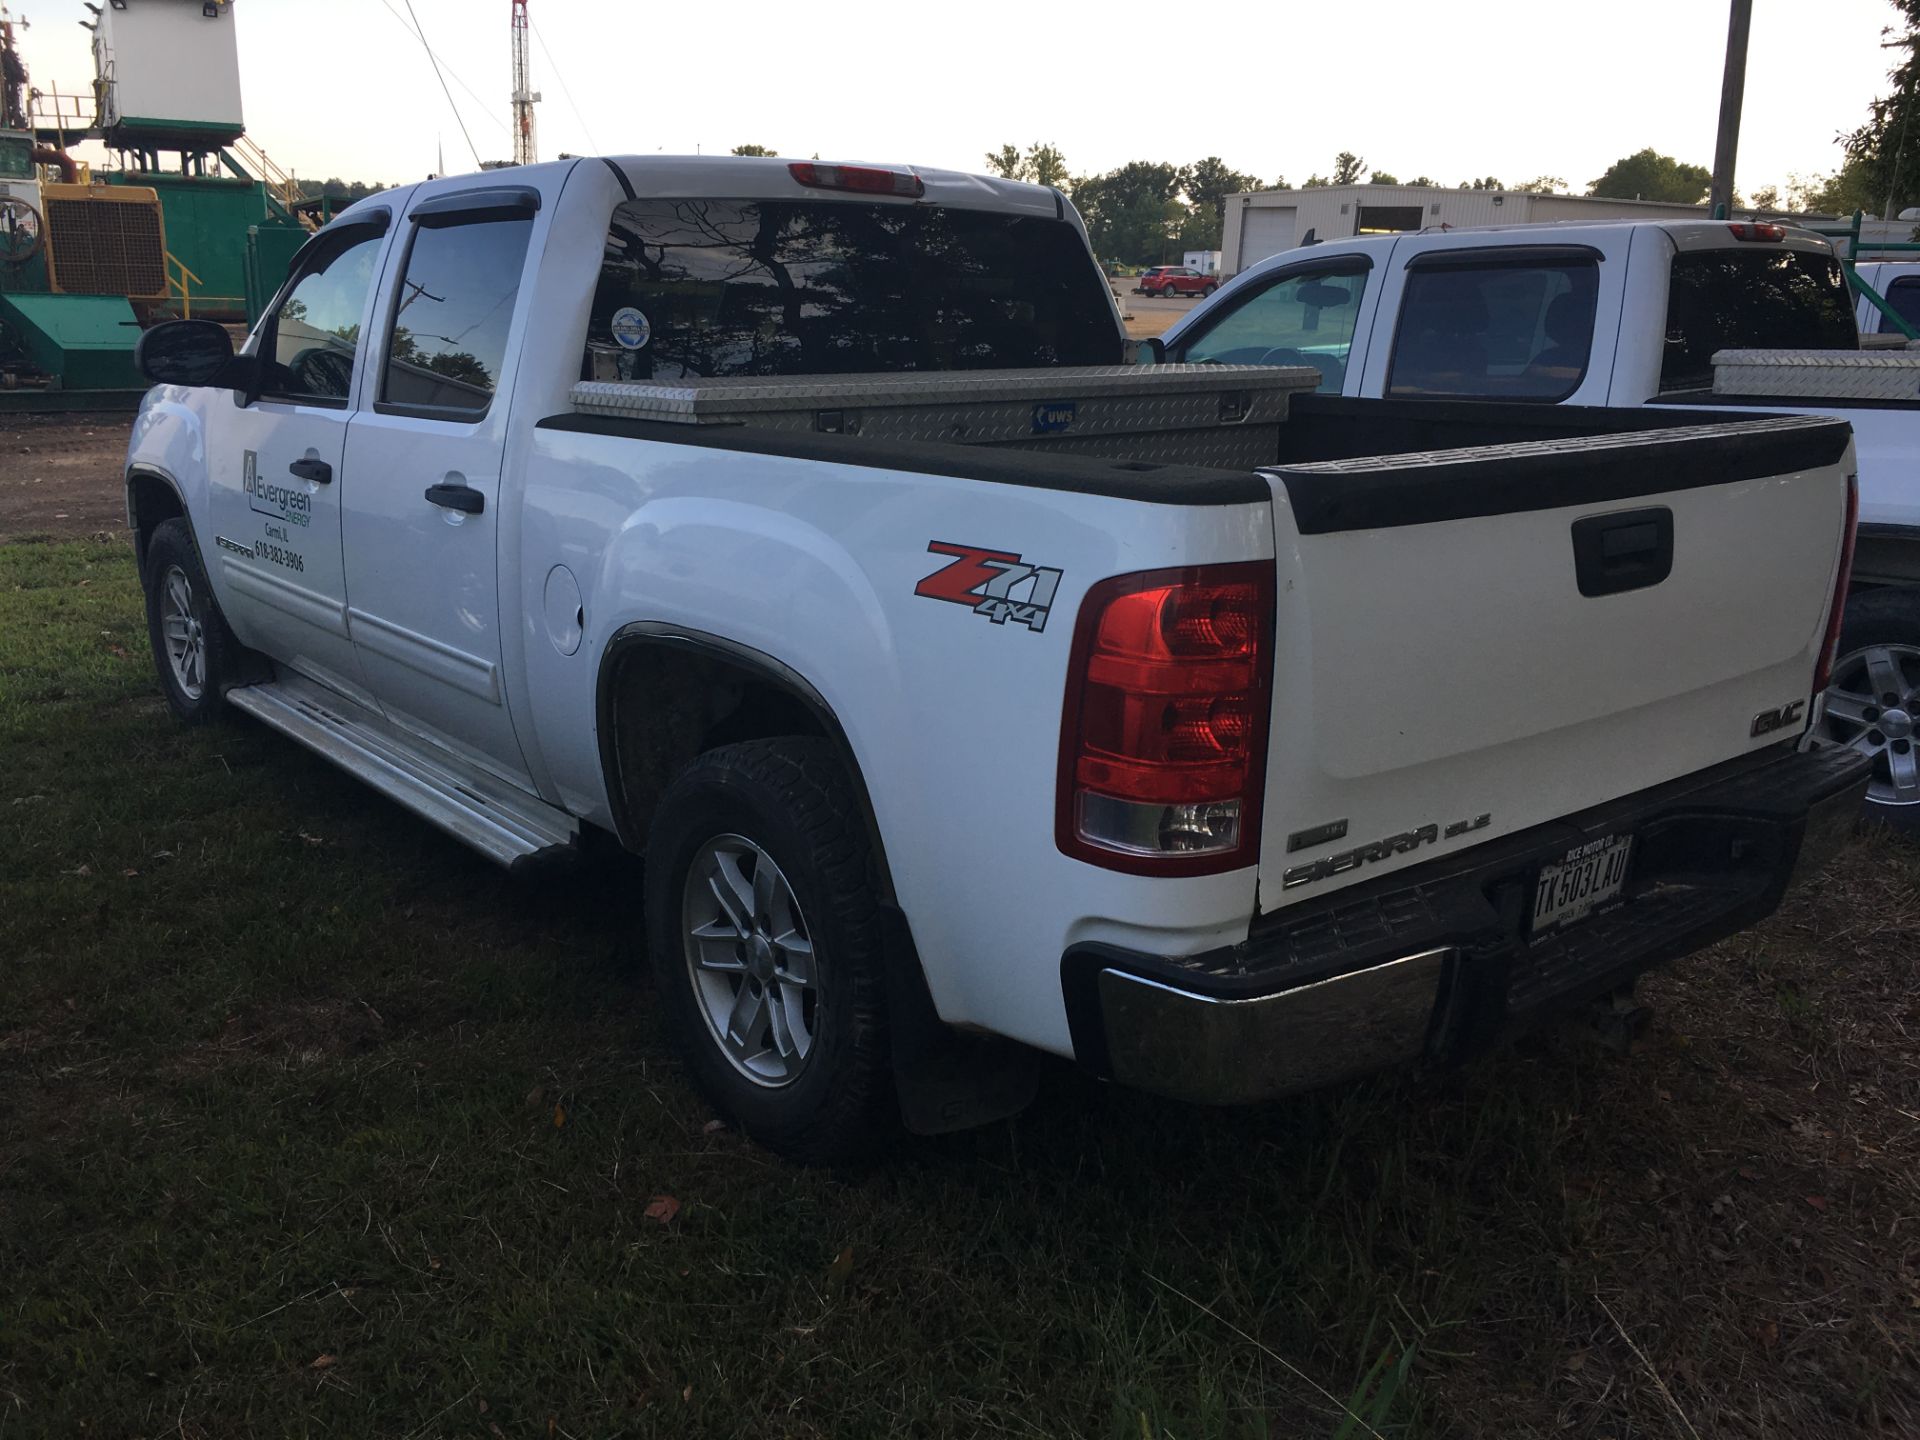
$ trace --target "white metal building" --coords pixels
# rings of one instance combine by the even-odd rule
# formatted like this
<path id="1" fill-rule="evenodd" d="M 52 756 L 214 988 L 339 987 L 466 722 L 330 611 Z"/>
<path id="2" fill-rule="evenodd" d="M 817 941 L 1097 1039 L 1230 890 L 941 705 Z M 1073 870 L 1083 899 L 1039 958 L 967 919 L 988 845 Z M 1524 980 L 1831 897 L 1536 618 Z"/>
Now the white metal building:
<path id="1" fill-rule="evenodd" d="M 93 46 L 105 126 L 221 134 L 244 132 L 239 63 L 231 0 L 113 0 L 103 9 L 98 6 Z"/>
<path id="2" fill-rule="evenodd" d="M 1394 185 L 1361 184 L 1232 195 L 1225 199 L 1222 273 L 1228 276 L 1272 255 L 1302 244 L 1368 233 L 1618 218 L 1705 218 L 1707 207 L 1577 196 Z"/>

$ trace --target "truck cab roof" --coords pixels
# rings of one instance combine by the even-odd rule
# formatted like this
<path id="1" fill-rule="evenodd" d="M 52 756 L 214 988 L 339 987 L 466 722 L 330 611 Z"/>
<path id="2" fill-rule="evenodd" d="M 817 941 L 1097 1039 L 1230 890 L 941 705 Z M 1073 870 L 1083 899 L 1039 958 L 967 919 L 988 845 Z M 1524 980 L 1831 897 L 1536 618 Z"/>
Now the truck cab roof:
<path id="1" fill-rule="evenodd" d="M 476 188 L 555 181 L 582 165 L 606 165 L 633 194 L 694 198 L 898 200 L 916 203 L 1063 219 L 1074 213 L 1061 191 L 1050 187 L 980 175 L 886 162 L 804 160 L 779 157 L 627 155 L 586 157 L 433 178 L 369 196 L 341 212 L 334 223 L 362 219 L 378 209 Z M 896 194 L 829 182 L 845 171 L 892 174 L 917 180 L 917 194 Z M 806 184 L 796 172 L 810 169 L 822 178 Z"/>
<path id="2" fill-rule="evenodd" d="M 1533 239 L 1552 244 L 1591 244 L 1603 250 L 1619 249 L 1634 232 L 1657 231 L 1666 234 L 1678 250 L 1687 251 L 1771 244 L 1790 249 L 1831 251 L 1831 242 L 1813 231 L 1793 226 L 1705 219 L 1624 219 L 1532 222 L 1524 224 L 1450 228 L 1334 238 L 1280 252 L 1238 273 L 1232 284 L 1322 255 L 1359 254 L 1380 261 L 1406 241 L 1421 241 L 1424 248 L 1512 245 Z M 1763 230 L 1775 234 L 1742 236 L 1742 232 Z"/>

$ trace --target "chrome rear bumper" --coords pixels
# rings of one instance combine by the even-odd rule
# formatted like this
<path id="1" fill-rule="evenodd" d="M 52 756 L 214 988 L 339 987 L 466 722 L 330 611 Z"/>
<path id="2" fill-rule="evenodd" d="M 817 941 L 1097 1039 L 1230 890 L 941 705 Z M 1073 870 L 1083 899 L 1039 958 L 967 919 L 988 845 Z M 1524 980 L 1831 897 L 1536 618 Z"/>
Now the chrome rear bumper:
<path id="1" fill-rule="evenodd" d="M 1425 1050 L 1453 949 L 1436 949 L 1272 995 L 1241 999 L 1208 997 L 1113 969 L 1100 972 L 1099 993 L 1108 1029 L 1108 1060 L 1113 1078 L 1125 1084 L 1182 1099 L 1218 1104 L 1246 1103 L 1313 1088 L 1418 1059 Z"/>
<path id="2" fill-rule="evenodd" d="M 1076 1056 L 1094 1071 L 1139 1088 L 1202 1103 L 1241 1104 L 1270 1099 L 1424 1058 L 1449 1062 L 1628 983 L 1639 974 L 1746 928 L 1773 911 L 1788 888 L 1820 871 L 1846 839 L 1860 814 L 1870 769 L 1863 758 L 1838 748 L 1795 754 L 1790 744 L 1577 815 L 1260 917 L 1242 944 L 1195 956 L 1148 955 L 1093 943 L 1074 947 L 1062 957 L 1062 980 Z M 1530 934 L 1533 890 L 1541 867 L 1580 842 L 1631 831 L 1636 855 L 1621 903 L 1562 931 Z"/>

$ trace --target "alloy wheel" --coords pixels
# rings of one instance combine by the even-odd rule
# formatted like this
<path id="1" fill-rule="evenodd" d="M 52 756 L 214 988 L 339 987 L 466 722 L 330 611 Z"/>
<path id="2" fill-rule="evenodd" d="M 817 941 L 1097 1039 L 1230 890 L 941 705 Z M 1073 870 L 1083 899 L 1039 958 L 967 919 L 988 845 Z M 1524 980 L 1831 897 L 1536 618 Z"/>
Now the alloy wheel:
<path id="1" fill-rule="evenodd" d="M 731 833 L 705 842 L 694 854 L 682 896 L 683 949 L 696 1000 L 719 1048 L 736 1070 L 757 1084 L 771 1088 L 789 1085 L 799 1077 L 814 1051 L 821 1000 L 821 983 L 808 927 L 788 881 L 770 855 L 751 841 Z"/>
<path id="2" fill-rule="evenodd" d="M 1920 678 L 1920 648 L 1898 644 L 1869 645 L 1837 659 L 1825 703 L 1825 738 L 1834 743 L 1847 745 L 1874 760 L 1874 771 L 1869 790 L 1870 803 L 1897 806 L 1920 804 Z"/>
<path id="3" fill-rule="evenodd" d="M 169 666 L 175 682 L 188 701 L 198 701 L 204 692 L 207 662 L 203 626 L 194 613 L 192 583 L 182 568 L 175 564 L 169 567 L 161 579 L 161 630 Z"/>

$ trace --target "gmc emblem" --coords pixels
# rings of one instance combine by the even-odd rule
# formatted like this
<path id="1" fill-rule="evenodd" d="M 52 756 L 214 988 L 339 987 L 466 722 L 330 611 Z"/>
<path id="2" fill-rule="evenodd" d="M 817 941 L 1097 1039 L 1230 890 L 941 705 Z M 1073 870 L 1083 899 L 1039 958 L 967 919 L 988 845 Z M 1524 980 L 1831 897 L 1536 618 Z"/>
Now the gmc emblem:
<path id="1" fill-rule="evenodd" d="M 1804 717 L 1806 701 L 1798 700 L 1787 705 L 1762 712 L 1754 717 L 1750 731 L 1750 737 L 1758 737 L 1776 732 L 1798 724 Z"/>

